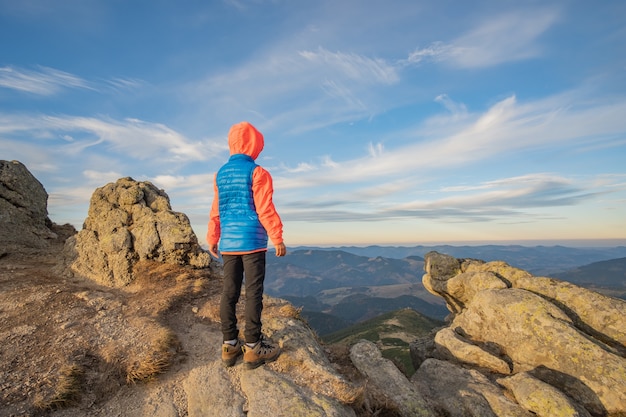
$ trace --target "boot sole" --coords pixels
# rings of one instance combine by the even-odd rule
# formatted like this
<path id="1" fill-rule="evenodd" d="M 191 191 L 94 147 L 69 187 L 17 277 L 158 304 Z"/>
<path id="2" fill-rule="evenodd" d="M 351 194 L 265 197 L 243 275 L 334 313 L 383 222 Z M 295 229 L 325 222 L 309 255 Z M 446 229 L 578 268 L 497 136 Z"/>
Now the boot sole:
<path id="1" fill-rule="evenodd" d="M 224 358 L 222 361 L 222 363 L 224 367 L 231 367 L 235 365 L 239 356 L 234 358 L 225 360 Z"/>

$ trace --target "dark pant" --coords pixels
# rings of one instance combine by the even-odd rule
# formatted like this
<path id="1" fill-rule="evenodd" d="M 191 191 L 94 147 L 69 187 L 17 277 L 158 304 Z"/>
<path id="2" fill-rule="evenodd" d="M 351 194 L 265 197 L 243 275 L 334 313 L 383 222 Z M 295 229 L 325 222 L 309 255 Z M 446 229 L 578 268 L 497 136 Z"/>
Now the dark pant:
<path id="1" fill-rule="evenodd" d="M 238 338 L 238 333 L 236 311 L 236 305 L 239 299 L 245 275 L 245 321 L 244 338 L 246 343 L 253 343 L 259 340 L 261 333 L 261 314 L 263 307 L 263 298 L 266 258 L 266 251 L 242 255 L 223 255 L 223 269 L 224 273 L 223 288 L 220 305 L 221 326 L 224 340 L 230 340 Z"/>

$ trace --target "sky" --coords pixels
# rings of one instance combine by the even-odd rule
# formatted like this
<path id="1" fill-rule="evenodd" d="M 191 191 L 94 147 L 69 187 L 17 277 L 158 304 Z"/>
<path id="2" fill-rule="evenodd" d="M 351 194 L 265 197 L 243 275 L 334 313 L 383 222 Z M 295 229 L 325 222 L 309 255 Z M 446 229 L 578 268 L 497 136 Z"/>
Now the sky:
<path id="1" fill-rule="evenodd" d="M 150 182 L 167 193 L 174 211 L 186 213 L 201 243 L 205 243 L 214 174 L 228 159 L 227 133 L 231 125 L 245 120 L 255 125 L 265 136 L 265 148 L 256 161 L 273 175 L 275 205 L 283 221 L 286 245 L 406 245 L 440 243 L 576 242 L 589 239 L 626 245 L 626 2 L 619 0 L 512 1 L 328 0 L 0 0 L 0 159 L 21 161 L 47 189 L 49 218 L 57 224 L 71 223 L 80 231 L 94 190 L 123 177 Z"/>

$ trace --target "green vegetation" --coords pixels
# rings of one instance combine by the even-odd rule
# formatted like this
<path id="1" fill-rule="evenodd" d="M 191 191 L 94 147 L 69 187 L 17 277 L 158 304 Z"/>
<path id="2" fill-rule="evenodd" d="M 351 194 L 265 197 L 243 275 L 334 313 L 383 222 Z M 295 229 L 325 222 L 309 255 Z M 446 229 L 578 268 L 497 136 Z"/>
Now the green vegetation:
<path id="1" fill-rule="evenodd" d="M 402 372 L 409 377 L 415 372 L 409 353 L 409 343 L 419 337 L 429 333 L 432 329 L 441 326 L 443 322 L 429 318 L 409 308 L 383 314 L 377 317 L 327 335 L 321 338 L 326 344 L 339 344 L 352 345 L 363 339 L 376 343 L 379 347 L 384 357 L 393 361 Z"/>

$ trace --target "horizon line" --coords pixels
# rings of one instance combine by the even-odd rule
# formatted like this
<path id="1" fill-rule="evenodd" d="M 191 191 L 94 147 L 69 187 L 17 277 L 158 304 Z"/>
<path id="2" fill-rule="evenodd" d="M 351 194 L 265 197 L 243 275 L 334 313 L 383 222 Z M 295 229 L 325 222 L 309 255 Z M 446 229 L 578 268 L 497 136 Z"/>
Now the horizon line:
<path id="1" fill-rule="evenodd" d="M 404 247 L 427 246 L 559 246 L 579 248 L 590 247 L 617 247 L 626 246 L 626 238 L 622 239 L 533 239 L 489 240 L 455 241 L 441 241 L 382 243 L 339 243 L 333 244 L 311 243 L 301 243 L 289 244 L 290 247 L 319 247 L 323 248 L 346 247 L 368 247 L 372 246 L 387 247 Z M 271 244 L 267 246 L 271 249 Z"/>

